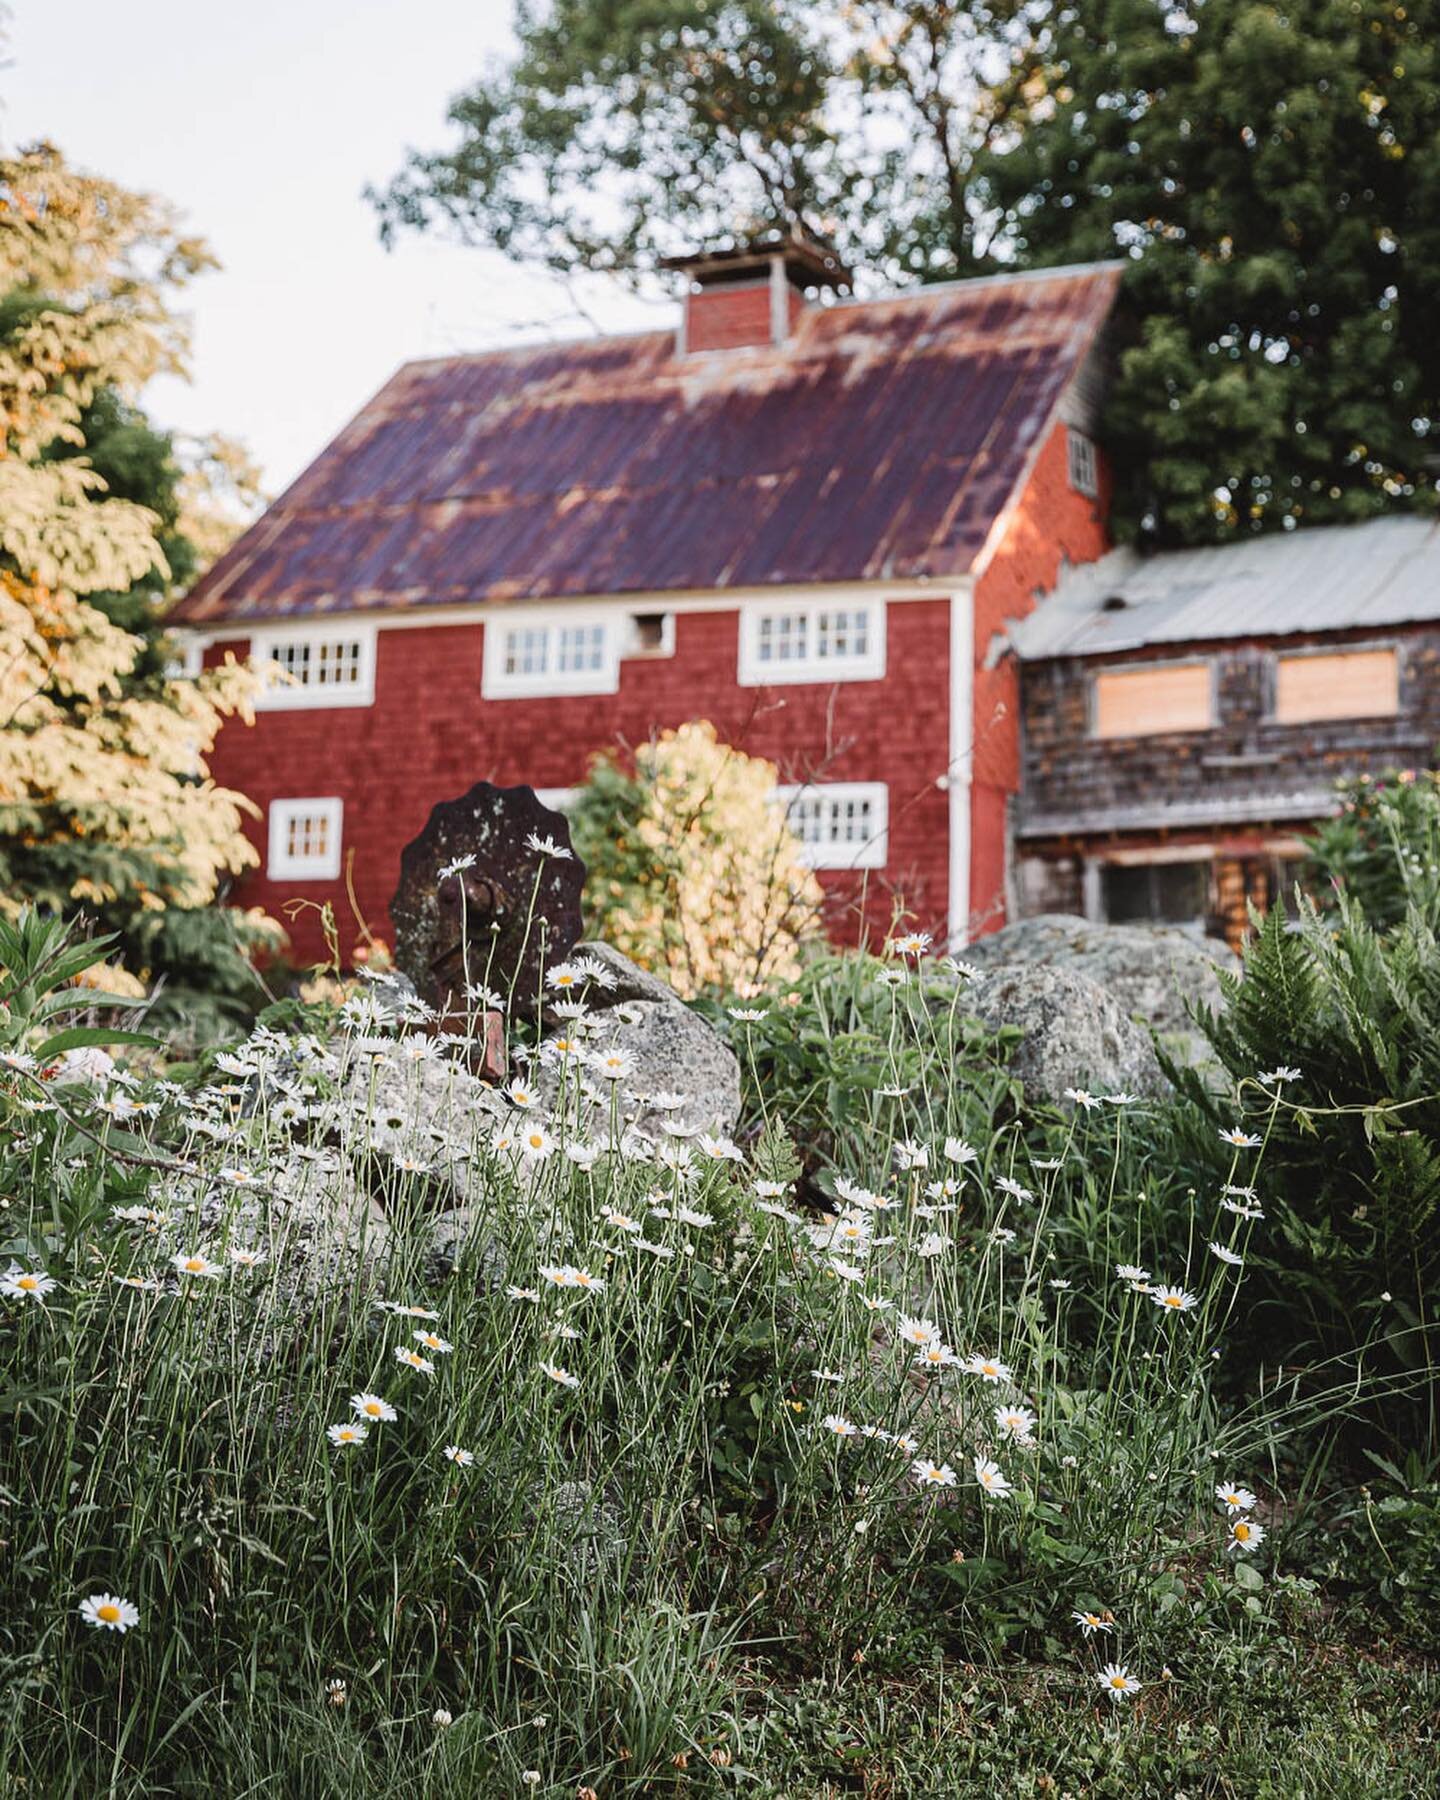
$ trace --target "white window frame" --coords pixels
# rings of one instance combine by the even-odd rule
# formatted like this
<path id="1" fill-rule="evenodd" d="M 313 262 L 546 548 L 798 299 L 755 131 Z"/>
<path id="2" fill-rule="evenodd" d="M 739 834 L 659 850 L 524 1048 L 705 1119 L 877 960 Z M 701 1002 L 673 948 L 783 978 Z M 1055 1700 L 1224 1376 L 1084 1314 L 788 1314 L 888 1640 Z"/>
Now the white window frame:
<path id="1" fill-rule="evenodd" d="M 845 840 L 807 841 L 796 832 L 801 848 L 802 859 L 810 868 L 830 870 L 881 869 L 888 862 L 888 785 L 882 782 L 817 782 L 779 786 L 775 791 L 776 800 L 786 809 L 787 821 L 797 800 L 818 798 L 837 807 L 853 801 L 866 801 L 870 804 L 872 828 L 867 838 L 860 842 Z"/>
<path id="2" fill-rule="evenodd" d="M 738 684 L 742 686 L 771 686 L 875 680 L 884 677 L 886 644 L 886 601 L 872 594 L 839 594 L 822 599 L 746 602 L 740 607 Z M 854 612 L 866 611 L 866 649 L 862 655 L 824 656 L 817 649 L 823 615 Z M 782 622 L 804 619 L 810 645 L 806 657 L 777 661 L 761 659 L 763 629 L 766 621 Z"/>
<path id="3" fill-rule="evenodd" d="M 1091 498 L 1098 497 L 1099 489 L 1098 460 L 1096 445 L 1090 437 L 1073 426 L 1067 426 L 1067 466 L 1069 483 L 1076 492 Z"/>
<path id="4" fill-rule="evenodd" d="M 342 861 L 343 802 L 338 796 L 275 799 L 270 802 L 268 820 L 269 837 L 266 875 L 269 880 L 336 880 L 340 877 Z M 324 856 L 296 856 L 289 851 L 287 842 L 291 825 L 298 817 L 324 817 L 329 827 L 329 847 Z"/>
<path id="5" fill-rule="evenodd" d="M 595 607 L 565 609 L 498 608 L 484 619 L 482 698 L 493 699 L 614 693 L 618 691 L 622 616 Z M 577 628 L 598 629 L 603 633 L 600 667 L 564 671 L 557 666 L 563 632 Z M 541 672 L 519 673 L 505 668 L 510 634 L 521 631 L 544 633 L 547 666 Z"/>
<path id="6" fill-rule="evenodd" d="M 373 624 L 339 620 L 297 628 L 278 628 L 256 631 L 251 639 L 250 654 L 252 665 L 263 671 L 278 649 L 307 645 L 313 650 L 338 642 L 353 642 L 358 646 L 356 682 L 342 686 L 310 686 L 272 678 L 255 701 L 257 710 L 281 710 L 370 706 L 374 700 L 377 629 Z"/>

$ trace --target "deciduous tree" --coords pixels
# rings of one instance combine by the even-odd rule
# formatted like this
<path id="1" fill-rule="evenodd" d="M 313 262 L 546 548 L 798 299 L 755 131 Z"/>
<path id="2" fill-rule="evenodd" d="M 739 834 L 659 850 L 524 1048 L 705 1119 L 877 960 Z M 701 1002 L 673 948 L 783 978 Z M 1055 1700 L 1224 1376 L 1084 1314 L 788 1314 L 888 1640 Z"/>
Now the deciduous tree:
<path id="1" fill-rule="evenodd" d="M 9 909 L 29 899 L 62 911 L 87 910 L 104 930 L 117 931 L 128 971 L 139 982 L 163 972 L 194 1023 L 194 988 L 233 988 L 244 977 L 234 917 L 206 910 L 222 880 L 255 860 L 240 826 L 248 801 L 210 780 L 204 758 L 224 718 L 248 705 L 254 677 L 233 662 L 193 680 L 167 674 L 158 612 L 172 575 L 169 555 L 193 563 L 193 549 L 177 528 L 179 474 L 166 439 L 136 410 L 132 399 L 155 372 L 184 368 L 185 334 L 171 297 L 210 260 L 203 244 L 182 234 L 163 203 L 70 168 L 54 147 L 41 146 L 0 162 L 0 890 Z"/>

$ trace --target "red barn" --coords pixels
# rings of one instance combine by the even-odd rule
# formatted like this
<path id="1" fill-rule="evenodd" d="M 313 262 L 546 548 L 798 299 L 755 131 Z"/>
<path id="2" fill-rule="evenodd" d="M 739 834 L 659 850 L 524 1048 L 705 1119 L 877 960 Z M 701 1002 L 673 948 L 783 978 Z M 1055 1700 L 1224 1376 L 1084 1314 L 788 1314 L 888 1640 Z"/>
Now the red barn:
<path id="1" fill-rule="evenodd" d="M 834 902 L 839 934 L 886 930 L 900 898 L 914 924 L 957 946 L 1006 917 L 1010 807 L 1019 779 L 1017 676 L 1002 635 L 1061 571 L 1106 550 L 1106 466 L 1093 438 L 1102 333 L 1121 271 L 1109 264 L 980 279 L 865 301 L 816 297 L 846 284 L 843 270 L 817 245 L 777 240 L 677 263 L 686 286 L 680 328 L 406 364 L 190 593 L 174 614 L 198 660 L 232 652 L 275 663 L 293 679 L 270 688 L 254 725 L 228 724 L 212 759 L 217 778 L 258 802 L 261 867 L 236 897 L 275 911 L 290 898 L 332 899 L 344 925 L 347 864 L 362 913 L 383 932 L 403 848 L 436 802 L 485 779 L 561 792 L 582 781 L 594 750 L 704 716 L 725 740 L 777 764 L 793 823 Z M 318 951 L 318 932 L 301 918 L 294 935 L 302 957 Z"/>

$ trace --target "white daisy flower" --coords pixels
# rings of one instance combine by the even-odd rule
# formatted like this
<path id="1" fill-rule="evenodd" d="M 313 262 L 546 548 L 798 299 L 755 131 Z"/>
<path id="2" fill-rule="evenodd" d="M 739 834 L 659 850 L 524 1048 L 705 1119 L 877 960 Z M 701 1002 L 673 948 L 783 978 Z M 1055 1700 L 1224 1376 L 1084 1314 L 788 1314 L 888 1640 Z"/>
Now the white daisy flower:
<path id="1" fill-rule="evenodd" d="M 993 1460 L 979 1456 L 973 1458 L 973 1466 L 976 1480 L 987 1493 L 996 1497 L 1004 1497 L 1013 1492 L 1012 1486 L 999 1467 Z"/>
<path id="2" fill-rule="evenodd" d="M 43 1305 L 45 1299 L 57 1286 L 55 1279 L 46 1273 L 27 1269 L 12 1261 L 6 1273 L 0 1277 L 0 1295 L 10 1299 L 33 1300 Z"/>
<path id="3" fill-rule="evenodd" d="M 954 1470 L 948 1463 L 938 1463 L 925 1459 L 917 1459 L 911 1463 L 912 1472 L 917 1482 L 923 1487 L 955 1487 L 958 1479 Z M 894 1440 L 896 1446 L 907 1449 L 913 1447 L 913 1440 L 898 1436 Z"/>
<path id="4" fill-rule="evenodd" d="M 396 1410 L 383 1398 L 373 1393 L 365 1392 L 352 1395 L 350 1401 L 351 1410 L 361 1418 L 374 1422 L 394 1422 L 398 1416 Z"/>
<path id="5" fill-rule="evenodd" d="M 1130 1697 L 1140 1691 L 1141 1684 L 1130 1675 L 1126 1666 L 1112 1663 L 1107 1665 L 1094 1676 L 1097 1683 L 1112 1701 L 1118 1702 Z"/>
<path id="6" fill-rule="evenodd" d="M 85 1623 L 93 1628 L 117 1631 L 121 1634 L 138 1625 L 140 1614 L 132 1602 L 108 1593 L 99 1593 L 85 1597 L 77 1609 Z"/>
<path id="7" fill-rule="evenodd" d="M 180 1273 L 192 1277 L 210 1279 L 218 1278 L 223 1273 L 221 1265 L 213 1262 L 201 1252 L 186 1253 L 180 1252 L 171 1257 L 172 1266 Z"/>

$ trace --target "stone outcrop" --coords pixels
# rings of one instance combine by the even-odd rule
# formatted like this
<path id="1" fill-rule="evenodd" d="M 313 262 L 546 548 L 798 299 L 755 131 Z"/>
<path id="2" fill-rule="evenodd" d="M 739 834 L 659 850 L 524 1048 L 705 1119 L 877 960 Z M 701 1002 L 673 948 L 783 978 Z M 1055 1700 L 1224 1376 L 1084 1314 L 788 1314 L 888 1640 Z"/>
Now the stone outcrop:
<path id="1" fill-rule="evenodd" d="M 1158 1096 L 1166 1086 L 1147 1029 L 1130 1018 L 1114 995 L 1087 976 L 1059 966 L 1003 964 L 973 980 L 965 992 L 964 1007 L 992 1027 L 1014 1026 L 1023 1034 L 1009 1064 L 1032 1098 L 1063 1104 L 1066 1088 L 1086 1088 L 1098 1093 L 1126 1092 L 1142 1098 Z"/>
<path id="2" fill-rule="evenodd" d="M 1187 1008 L 1194 1003 L 1218 1009 L 1222 1001 L 1220 972 L 1239 972 L 1240 961 L 1224 943 L 1168 925 L 1100 924 L 1072 915 L 1046 914 L 1019 921 L 977 941 L 962 953 L 965 961 L 989 974 L 1003 967 L 1058 968 L 1086 978 L 1110 994 L 1129 1018 L 1137 1018 L 1156 1032 L 1167 1052 L 1182 1061 L 1200 1064 L 1208 1060 L 1207 1045 L 1195 1028 Z"/>

